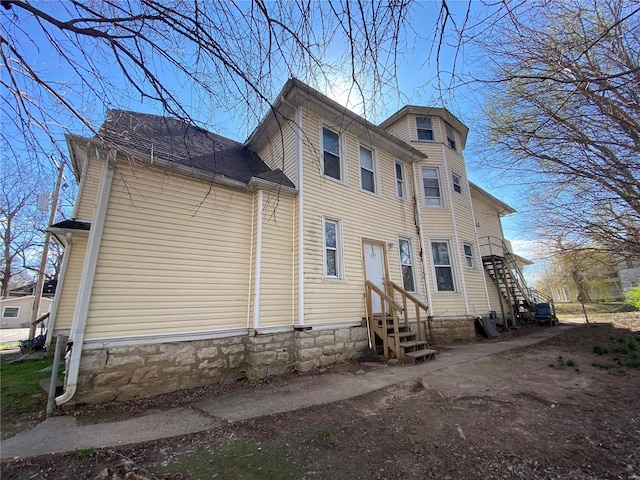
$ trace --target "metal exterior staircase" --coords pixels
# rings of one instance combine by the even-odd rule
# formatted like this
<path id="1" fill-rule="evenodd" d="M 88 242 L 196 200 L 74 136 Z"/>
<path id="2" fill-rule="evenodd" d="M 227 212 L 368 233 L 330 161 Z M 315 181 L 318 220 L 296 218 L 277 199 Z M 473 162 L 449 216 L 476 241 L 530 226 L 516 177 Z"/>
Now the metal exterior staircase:
<path id="1" fill-rule="evenodd" d="M 500 294 L 502 315 L 504 319 L 510 318 L 514 328 L 517 320 L 532 321 L 536 315 L 536 304 L 543 302 L 550 303 L 553 309 L 553 299 L 546 295 L 534 289 L 528 287 L 525 279 L 516 261 L 515 256 L 508 248 L 503 240 L 487 236 L 484 243 L 480 243 L 483 250 L 482 262 L 485 270 L 496 286 Z"/>

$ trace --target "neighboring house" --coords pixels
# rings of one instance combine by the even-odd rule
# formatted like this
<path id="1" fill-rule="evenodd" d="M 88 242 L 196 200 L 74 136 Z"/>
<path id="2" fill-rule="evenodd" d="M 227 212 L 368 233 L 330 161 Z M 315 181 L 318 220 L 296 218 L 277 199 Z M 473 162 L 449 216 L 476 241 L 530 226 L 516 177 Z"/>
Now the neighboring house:
<path id="1" fill-rule="evenodd" d="M 67 335 L 72 343 L 64 394 L 56 400 L 94 402 L 130 398 L 245 377 L 257 378 L 292 370 L 305 371 L 356 356 L 367 344 L 365 281 L 392 295 L 391 282 L 427 307 L 434 340 L 474 338 L 474 319 L 494 311 L 506 318 L 515 316 L 511 288 L 499 289 L 509 270 L 500 217 L 514 210 L 469 182 L 463 155 L 468 128 L 443 108 L 406 107 L 378 126 L 367 121 L 294 78 L 288 81 L 268 114 L 243 145 L 173 119 L 122 111 L 110 111 L 96 139 L 67 135 L 68 146 L 80 192 L 71 219 L 49 227 L 66 249 L 50 322 L 49 343 L 58 334 Z M 491 237 L 501 250 L 488 251 L 482 240 Z M 371 305 L 380 312 L 380 296 Z"/>
<path id="2" fill-rule="evenodd" d="M 1 315 L 0 328 L 14 329 L 17 328 L 28 328 L 31 320 L 35 298 L 32 294 L 27 296 L 11 297 L 4 298 L 0 300 L 0 309 Z M 47 313 L 51 310 L 52 302 L 51 298 L 42 298 L 41 300 L 38 318 Z"/>
<path id="3" fill-rule="evenodd" d="M 36 281 L 28 284 L 9 290 L 8 295 L 9 297 L 13 297 L 34 295 L 36 286 Z M 52 298 L 55 294 L 56 289 L 57 285 L 57 280 L 48 280 L 44 282 L 42 296 Z"/>

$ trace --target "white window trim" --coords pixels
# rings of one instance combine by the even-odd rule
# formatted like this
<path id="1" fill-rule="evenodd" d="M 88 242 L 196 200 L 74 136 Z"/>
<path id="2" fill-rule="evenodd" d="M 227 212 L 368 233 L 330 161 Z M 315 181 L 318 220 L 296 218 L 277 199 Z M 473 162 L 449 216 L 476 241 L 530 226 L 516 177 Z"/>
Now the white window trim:
<path id="1" fill-rule="evenodd" d="M 12 319 L 19 318 L 20 314 L 20 306 L 3 306 L 2 318 L 8 318 Z M 16 309 L 16 315 L 14 316 L 7 316 L 6 313 L 7 309 Z"/>
<path id="2" fill-rule="evenodd" d="M 337 281 L 341 282 L 345 281 L 344 266 L 344 254 L 342 230 L 342 220 L 334 217 L 324 216 L 323 215 L 322 220 L 323 259 L 323 280 L 328 281 Z M 337 276 L 329 276 L 327 273 L 327 249 L 332 247 L 327 247 L 326 242 L 326 232 L 325 228 L 327 221 L 336 224 L 336 266 Z"/>
<path id="3" fill-rule="evenodd" d="M 463 177 L 457 173 L 453 171 L 451 172 L 451 176 L 452 188 L 453 192 L 462 195 L 464 195 L 463 182 Z M 456 184 L 454 180 L 454 176 L 458 178 L 458 183 Z M 455 188 L 456 185 L 458 185 L 460 189 L 459 193 Z"/>
<path id="4" fill-rule="evenodd" d="M 475 252 L 473 244 L 470 242 L 463 242 L 464 264 L 467 269 L 471 269 L 475 270 L 477 268 L 476 263 L 477 265 Z M 466 253 L 465 247 L 469 247 L 471 251 L 471 256 L 468 256 Z M 471 260 L 472 265 L 470 267 L 467 263 L 467 259 L 470 258 Z"/>
<path id="5" fill-rule="evenodd" d="M 423 165 L 420 169 L 421 179 L 420 177 L 423 202 L 422 203 L 424 208 L 436 209 L 439 208 L 445 208 L 446 204 L 445 202 L 445 198 L 443 194 L 443 188 L 441 172 L 440 168 L 437 166 L 433 166 Z M 426 197 L 424 189 L 424 168 L 428 169 L 432 169 L 436 171 L 440 196 L 440 205 L 427 205 L 427 198 L 437 198 L 435 197 Z"/>
<path id="6" fill-rule="evenodd" d="M 396 197 L 402 200 L 408 201 L 407 183 L 406 176 L 406 170 L 403 162 L 395 161 L 394 168 L 395 185 Z M 396 166 L 400 166 L 402 177 L 402 196 L 398 196 L 398 180 Z"/>
<path id="7" fill-rule="evenodd" d="M 458 283 L 455 266 L 455 259 L 452 247 L 452 240 L 449 238 L 429 238 L 429 254 L 431 261 L 432 273 L 434 282 L 433 285 L 434 290 L 437 295 L 450 295 L 459 294 Z M 449 266 L 452 272 L 453 291 L 440 291 L 438 288 L 437 274 L 435 260 L 433 255 L 432 242 L 447 243 L 450 263 Z"/>
<path id="8" fill-rule="evenodd" d="M 400 245 L 400 241 L 407 241 L 409 246 L 409 251 L 411 259 L 412 264 L 411 262 L 413 277 L 414 290 L 412 291 L 407 290 L 407 292 L 417 295 L 420 295 L 420 291 L 416 269 L 416 259 L 415 252 L 412 239 L 406 236 L 398 235 L 398 252 L 400 265 L 400 269 L 402 280 L 402 285 L 404 289 L 404 277 L 402 273 L 402 265 L 403 267 Z"/>
<path id="9" fill-rule="evenodd" d="M 332 181 L 345 185 L 347 184 L 346 147 L 344 141 L 344 135 L 337 129 L 325 123 L 321 122 L 319 127 L 320 149 L 320 171 L 323 178 Z M 341 179 L 337 179 L 324 173 L 324 128 L 338 135 L 338 150 L 340 174 Z"/>
<path id="10" fill-rule="evenodd" d="M 432 116 L 426 115 L 416 115 L 414 121 L 416 137 L 417 141 L 422 142 L 435 142 L 435 134 L 434 121 Z M 418 123 L 418 119 L 424 119 L 426 118 L 430 119 L 431 125 L 431 133 L 432 139 L 420 139 L 418 131 L 419 130 Z M 426 130 L 425 128 L 421 130 Z"/>
<path id="11" fill-rule="evenodd" d="M 380 180 L 378 161 L 378 153 L 376 149 L 372 148 L 365 144 L 359 143 L 358 148 L 358 173 L 360 186 L 360 190 L 365 193 L 379 197 L 381 196 Z M 374 193 L 368 190 L 363 188 L 362 183 L 362 176 L 361 171 L 363 167 L 360 162 L 360 147 L 370 151 L 372 156 L 373 170 Z"/>

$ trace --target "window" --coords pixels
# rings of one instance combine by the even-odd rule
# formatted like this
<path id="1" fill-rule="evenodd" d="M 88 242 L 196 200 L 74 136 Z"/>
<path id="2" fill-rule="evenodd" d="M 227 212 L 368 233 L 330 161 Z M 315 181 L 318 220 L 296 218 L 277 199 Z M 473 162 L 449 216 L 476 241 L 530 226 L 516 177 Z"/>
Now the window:
<path id="1" fill-rule="evenodd" d="M 325 278 L 339 279 L 343 278 L 342 271 L 341 221 L 335 220 L 325 218 L 323 221 L 324 225 L 324 274 Z"/>
<path id="2" fill-rule="evenodd" d="M 452 173 L 452 178 L 453 188 L 455 192 L 462 194 L 462 189 L 461 178 L 458 174 Z"/>
<path id="3" fill-rule="evenodd" d="M 405 199 L 406 197 L 405 185 L 404 174 L 404 165 L 396 161 L 395 166 L 396 181 L 397 191 L 397 197 L 401 199 Z"/>
<path id="4" fill-rule="evenodd" d="M 323 169 L 324 175 L 340 180 L 341 180 L 341 164 L 339 142 L 339 135 L 336 133 L 326 128 L 323 128 Z"/>
<path id="5" fill-rule="evenodd" d="M 467 267 L 470 268 L 475 268 L 475 265 L 473 251 L 473 246 L 470 244 L 465 243 L 463 246 L 464 247 L 465 261 Z"/>
<path id="6" fill-rule="evenodd" d="M 416 292 L 415 283 L 413 252 L 411 241 L 405 238 L 399 238 L 399 250 L 403 281 L 403 288 L 408 292 Z"/>
<path id="7" fill-rule="evenodd" d="M 438 292 L 455 292 L 453 269 L 449 252 L 449 241 L 431 241 L 431 247 L 436 280 L 436 288 Z"/>
<path id="8" fill-rule="evenodd" d="M 416 117 L 417 135 L 419 140 L 433 140 L 433 130 L 431 117 Z"/>
<path id="9" fill-rule="evenodd" d="M 12 307 L 6 306 L 5 308 L 4 306 L 2 317 L 5 318 L 18 318 L 20 309 L 20 307 Z"/>
<path id="10" fill-rule="evenodd" d="M 422 170 L 424 197 L 425 206 L 436 207 L 442 206 L 442 201 L 439 184 L 439 173 L 437 168 L 433 168 L 423 167 Z"/>
<path id="11" fill-rule="evenodd" d="M 361 188 L 372 193 L 376 193 L 376 180 L 374 160 L 373 152 L 367 148 L 360 146 L 360 166 Z"/>
<path id="12" fill-rule="evenodd" d="M 450 147 L 455 150 L 456 149 L 455 134 L 455 130 L 448 124 L 446 124 L 446 130 L 447 142 L 449 146 Z"/>

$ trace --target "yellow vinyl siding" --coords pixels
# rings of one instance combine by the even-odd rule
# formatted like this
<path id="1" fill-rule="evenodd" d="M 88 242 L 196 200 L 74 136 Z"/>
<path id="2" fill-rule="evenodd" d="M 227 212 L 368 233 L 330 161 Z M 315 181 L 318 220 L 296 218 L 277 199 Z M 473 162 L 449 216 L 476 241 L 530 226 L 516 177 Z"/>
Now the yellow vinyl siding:
<path id="1" fill-rule="evenodd" d="M 89 163 L 84 176 L 81 180 L 81 187 L 77 201 L 78 205 L 76 214 L 76 218 L 89 220 L 93 218 L 93 214 L 97 193 L 102 172 L 102 161 L 93 156 L 89 156 L 87 160 Z"/>
<path id="2" fill-rule="evenodd" d="M 72 237 L 72 245 L 62 287 L 56 294 L 60 297 L 57 309 L 55 323 L 55 330 L 56 334 L 64 331 L 68 332 L 71 327 L 78 293 L 85 256 L 87 244 L 87 239 L 82 237 Z"/>
<path id="3" fill-rule="evenodd" d="M 296 172 L 296 144 L 298 140 L 298 135 L 290 123 L 283 123 L 282 128 L 263 148 L 256 152 L 265 162 L 270 168 L 282 170 L 289 179 L 297 186 L 298 184 Z"/>
<path id="4" fill-rule="evenodd" d="M 251 228 L 251 195 L 179 176 L 169 175 L 158 170 L 123 162 L 118 164 L 108 208 L 93 289 L 86 334 L 87 339 L 110 338 L 133 335 L 183 333 L 246 327 Z"/>
<path id="5" fill-rule="evenodd" d="M 409 125 L 407 117 L 403 117 L 387 127 L 385 130 L 392 135 L 407 143 L 410 143 L 412 139 Z M 414 124 L 415 126 L 415 119 Z"/>
<path id="6" fill-rule="evenodd" d="M 293 198 L 264 193 L 261 283 L 259 328 L 289 325 L 293 325 L 292 310 L 293 299 L 292 286 L 293 279 L 292 275 L 294 248 L 292 233 Z"/>
<path id="7" fill-rule="evenodd" d="M 346 185 L 319 175 L 320 157 L 321 118 L 306 110 L 302 119 L 306 137 L 315 144 L 304 143 L 304 186 L 305 242 L 304 246 L 305 324 L 360 321 L 364 313 L 364 277 L 362 239 L 367 238 L 393 245 L 387 252 L 391 280 L 401 284 L 402 280 L 397 242 L 398 234 L 412 239 L 415 257 L 416 279 L 422 298 L 424 297 L 419 261 L 418 240 L 414 222 L 413 202 L 396 198 L 395 175 L 395 159 L 385 151 L 377 149 L 380 197 L 360 190 L 359 138 L 347 132 L 340 132 L 343 136 L 341 156 L 346 155 L 348 181 Z M 323 216 L 342 221 L 344 280 L 323 279 Z M 409 176 L 410 169 L 406 166 L 408 198 L 413 196 L 413 186 Z"/>
<path id="8" fill-rule="evenodd" d="M 419 194 L 422 220 L 427 252 L 427 273 L 432 290 L 433 310 L 436 316 L 457 316 L 466 314 L 465 295 L 470 314 L 485 314 L 488 308 L 482 270 L 480 253 L 476 247 L 476 233 L 472 210 L 471 194 L 466 181 L 466 166 L 461 153 L 443 145 L 441 141 L 446 139 L 444 121 L 436 116 L 432 116 L 435 142 L 415 141 L 414 147 L 427 154 L 429 158 L 416 165 L 417 183 L 420 189 Z M 432 240 L 447 240 L 450 244 L 456 287 L 456 292 L 437 292 L 430 244 Z M 437 167 L 440 175 L 440 191 L 444 207 L 425 207 L 422 177 L 422 167 Z M 474 245 L 476 269 L 466 269 L 464 253 L 464 242 Z M 461 177 L 462 194 L 454 191 L 452 177 L 453 172 Z M 415 135 L 415 116 L 409 116 L 413 135 Z"/>

